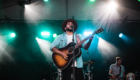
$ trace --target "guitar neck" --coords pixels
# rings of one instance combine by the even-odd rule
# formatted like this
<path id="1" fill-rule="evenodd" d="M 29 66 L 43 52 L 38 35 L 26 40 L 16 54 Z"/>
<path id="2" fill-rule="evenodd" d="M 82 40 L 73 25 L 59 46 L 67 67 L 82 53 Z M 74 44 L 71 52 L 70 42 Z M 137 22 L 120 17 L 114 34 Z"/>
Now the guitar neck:
<path id="1" fill-rule="evenodd" d="M 103 31 L 103 28 L 101 28 L 99 29 L 92 33 L 93 34 L 87 37 L 79 43 L 75 45 L 75 49 L 78 47 L 91 37 L 92 35 L 97 34 Z"/>

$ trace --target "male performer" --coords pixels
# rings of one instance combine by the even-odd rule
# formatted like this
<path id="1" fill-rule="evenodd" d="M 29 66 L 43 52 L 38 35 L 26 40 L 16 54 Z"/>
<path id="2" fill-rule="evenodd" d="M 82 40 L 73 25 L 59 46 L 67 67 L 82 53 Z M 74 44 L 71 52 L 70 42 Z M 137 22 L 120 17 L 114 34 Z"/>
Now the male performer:
<path id="1" fill-rule="evenodd" d="M 120 57 L 116 57 L 116 63 L 111 65 L 109 71 L 109 75 L 113 78 L 109 80 L 123 80 L 123 78 L 125 75 L 125 70 L 123 65 L 121 65 L 122 62 L 122 58 Z"/>
<path id="2" fill-rule="evenodd" d="M 62 24 L 62 29 L 64 32 L 64 33 L 58 36 L 52 44 L 51 47 L 52 52 L 55 53 L 59 54 L 60 55 L 65 59 L 68 59 L 68 56 L 64 53 L 58 50 L 58 48 L 62 48 L 64 47 L 71 42 L 72 42 L 72 37 L 74 33 L 74 41 L 76 44 L 80 42 L 82 39 L 82 37 L 79 33 L 77 36 L 76 32 L 73 33 L 73 31 L 71 27 L 74 26 L 74 32 L 75 30 L 76 31 L 78 26 L 76 21 L 72 19 L 69 19 L 65 20 Z M 70 80 L 71 74 L 73 71 L 73 69 L 71 68 L 75 67 L 75 79 L 78 80 L 84 80 L 83 72 L 82 67 L 83 69 L 83 65 L 82 56 L 79 56 L 81 57 L 75 59 L 75 63 L 73 64 L 72 65 L 70 69 L 66 71 L 62 71 L 62 80 Z M 82 47 L 86 50 L 88 49 L 90 45 L 93 38 L 93 37 L 94 36 L 90 37 L 88 42 L 86 44 L 82 44 L 81 48 Z"/>

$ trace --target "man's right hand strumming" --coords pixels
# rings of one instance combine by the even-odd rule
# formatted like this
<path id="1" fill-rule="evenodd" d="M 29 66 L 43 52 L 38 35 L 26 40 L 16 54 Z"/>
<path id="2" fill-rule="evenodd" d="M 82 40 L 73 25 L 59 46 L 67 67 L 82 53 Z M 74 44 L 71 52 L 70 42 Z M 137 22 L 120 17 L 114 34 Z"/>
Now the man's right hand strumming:
<path id="1" fill-rule="evenodd" d="M 68 59 L 68 56 L 64 53 L 63 53 L 60 51 L 55 47 L 53 49 L 52 47 L 52 52 L 56 53 L 60 55 L 66 60 Z"/>
<path id="2" fill-rule="evenodd" d="M 112 77 L 114 80 L 116 78 L 113 74 Z"/>
<path id="3" fill-rule="evenodd" d="M 68 59 L 68 56 L 64 53 L 62 53 L 62 57 L 66 60 Z"/>

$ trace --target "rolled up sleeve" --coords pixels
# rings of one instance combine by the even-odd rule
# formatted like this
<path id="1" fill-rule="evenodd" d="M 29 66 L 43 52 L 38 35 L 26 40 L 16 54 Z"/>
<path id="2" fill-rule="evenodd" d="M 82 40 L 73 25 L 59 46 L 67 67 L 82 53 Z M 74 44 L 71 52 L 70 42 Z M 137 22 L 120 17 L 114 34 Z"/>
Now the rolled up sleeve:
<path id="1" fill-rule="evenodd" d="M 113 71 L 112 65 L 110 65 L 109 70 L 109 75 L 113 75 L 114 74 L 110 73 L 110 70 Z"/>
<path id="2" fill-rule="evenodd" d="M 60 40 L 60 36 L 58 36 L 54 41 L 51 46 L 50 49 L 53 50 L 51 49 L 55 47 L 59 48 L 60 42 L 59 44 Z"/>
<path id="3" fill-rule="evenodd" d="M 122 68 L 123 72 L 125 72 L 125 69 L 123 65 Z"/>
<path id="4" fill-rule="evenodd" d="M 109 70 L 113 71 L 112 66 L 111 64 Z"/>

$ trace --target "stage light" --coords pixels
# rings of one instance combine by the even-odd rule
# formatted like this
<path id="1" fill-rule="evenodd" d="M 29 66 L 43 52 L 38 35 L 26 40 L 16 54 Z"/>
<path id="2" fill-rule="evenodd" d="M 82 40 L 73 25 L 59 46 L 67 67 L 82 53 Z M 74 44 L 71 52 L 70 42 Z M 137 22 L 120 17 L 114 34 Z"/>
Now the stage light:
<path id="1" fill-rule="evenodd" d="M 23 6 L 21 7 L 25 7 L 26 4 L 30 4 L 31 2 L 31 0 L 18 0 L 18 5 Z"/>
<path id="2" fill-rule="evenodd" d="M 84 35 L 87 36 L 92 34 L 92 32 L 84 32 Z"/>
<path id="3" fill-rule="evenodd" d="M 10 62 L 13 62 L 15 59 L 13 59 L 13 57 L 12 57 L 11 53 L 16 52 L 14 51 L 14 47 L 9 44 L 9 42 L 7 42 L 7 40 L 5 40 L 6 38 L 5 36 L 2 36 L 0 35 L 0 63 L 6 61 L 4 60 L 4 57 L 5 59 L 7 58 Z M 5 58 L 5 57 L 7 57 Z M 7 51 L 8 50 L 8 51 Z M 1 79 L 0 80 L 1 80 Z"/>
<path id="4" fill-rule="evenodd" d="M 90 0 L 90 2 L 94 2 L 96 0 Z"/>
<path id="5" fill-rule="evenodd" d="M 25 5 L 25 8 L 29 8 L 29 5 Z"/>
<path id="6" fill-rule="evenodd" d="M 138 0 L 139 1 L 140 3 L 140 0 Z"/>
<path id="7" fill-rule="evenodd" d="M 11 33 L 11 37 L 15 37 L 17 35 L 15 33 Z"/>
<path id="8" fill-rule="evenodd" d="M 97 47 L 99 52 L 100 52 L 102 56 L 109 58 L 113 56 L 116 56 L 118 54 L 118 50 L 114 45 L 99 37 L 98 46 L 99 47 Z"/>
<path id="9" fill-rule="evenodd" d="M 53 34 L 53 37 L 56 38 L 57 36 L 57 34 Z"/>
<path id="10" fill-rule="evenodd" d="M 44 0 L 44 2 L 48 2 L 50 0 Z"/>
<path id="11" fill-rule="evenodd" d="M 112 10 L 117 8 L 118 6 L 118 4 L 116 2 L 112 1 L 109 3 L 109 9 L 111 9 Z"/>
<path id="12" fill-rule="evenodd" d="M 133 44 L 135 42 L 134 39 L 125 34 L 121 33 L 120 32 L 119 37 L 127 44 Z"/>
<path id="13" fill-rule="evenodd" d="M 123 35 L 121 32 L 119 35 L 120 39 Z"/>
<path id="14" fill-rule="evenodd" d="M 36 38 L 37 41 L 42 53 L 43 53 L 46 60 L 46 61 L 50 63 L 51 61 L 52 63 L 52 57 L 51 59 L 52 53 L 51 49 L 50 51 L 51 43 L 49 41 L 38 38 Z"/>
<path id="15" fill-rule="evenodd" d="M 41 32 L 41 35 L 44 36 L 49 36 L 51 34 L 48 32 Z"/>

